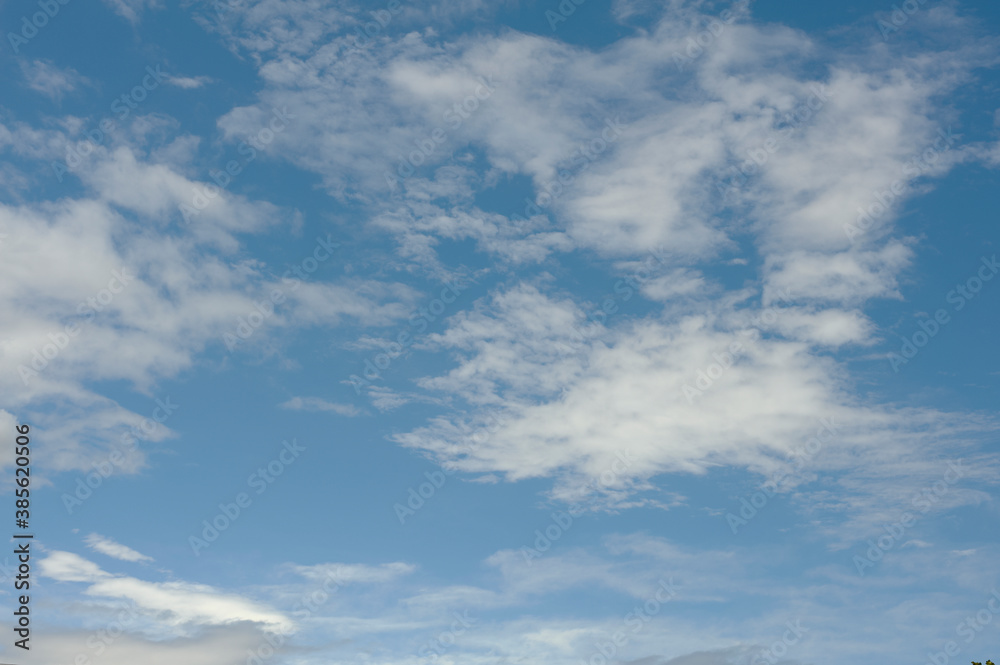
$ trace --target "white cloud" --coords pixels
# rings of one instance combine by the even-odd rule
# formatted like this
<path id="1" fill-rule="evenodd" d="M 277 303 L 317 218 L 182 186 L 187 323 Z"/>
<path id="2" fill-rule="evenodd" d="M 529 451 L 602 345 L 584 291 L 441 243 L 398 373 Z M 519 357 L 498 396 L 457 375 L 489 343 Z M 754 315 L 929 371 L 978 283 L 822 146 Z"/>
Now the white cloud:
<path id="1" fill-rule="evenodd" d="M 293 397 L 279 406 L 283 409 L 325 412 L 331 412 L 346 416 L 355 416 L 360 414 L 360 410 L 356 407 L 352 405 L 332 402 L 316 397 Z"/>
<path id="2" fill-rule="evenodd" d="M 97 565 L 73 553 L 54 550 L 39 562 L 41 574 L 61 582 L 83 582 L 89 585 L 84 592 L 86 596 L 120 599 L 134 603 L 140 610 L 156 618 L 164 624 L 182 630 L 188 627 L 219 626 L 244 622 L 256 623 L 268 630 L 290 632 L 296 627 L 293 621 L 282 613 L 255 601 L 204 585 L 181 582 L 150 582 L 133 577 L 113 575 L 100 569 Z"/>
<path id="3" fill-rule="evenodd" d="M 71 68 L 61 69 L 50 61 L 21 59 L 20 65 L 27 84 L 30 88 L 56 101 L 60 101 L 65 93 L 72 92 L 90 81 Z"/>
<path id="4" fill-rule="evenodd" d="M 148 9 L 155 9 L 160 7 L 160 0 L 103 0 L 111 9 L 131 23 L 135 24 L 139 22 L 144 12 Z"/>
<path id="5" fill-rule="evenodd" d="M 176 225 L 183 222 L 177 206 L 189 203 L 198 184 L 177 172 L 172 165 L 147 163 L 135 148 L 124 147 L 96 151 L 80 174 L 89 194 L 56 202 L 0 207 L 0 223 L 6 234 L 0 271 L 0 303 L 9 314 L 0 325 L 0 340 L 3 393 L 10 398 L 1 406 L 43 432 L 51 469 L 92 471 L 92 463 L 106 462 L 110 450 L 154 412 L 153 396 L 147 413 L 136 414 L 87 388 L 90 381 L 126 380 L 149 396 L 158 381 L 193 366 L 208 348 L 225 349 L 223 335 L 236 332 L 240 320 L 278 288 L 287 296 L 266 325 L 243 346 L 250 351 L 266 346 L 270 333 L 284 328 L 349 324 L 386 325 L 408 316 L 417 291 L 406 286 L 362 279 L 333 282 L 286 280 L 265 264 L 237 257 L 246 235 L 264 233 L 278 225 L 294 228 L 299 221 L 295 212 L 223 192 L 180 234 Z M 116 471 L 133 472 L 144 466 L 144 451 L 130 449 Z M 156 443 L 173 435 L 167 424 L 159 424 L 145 439 Z"/>
<path id="6" fill-rule="evenodd" d="M 60 582 L 84 582 L 91 583 L 111 575 L 100 569 L 98 565 L 75 554 L 63 551 L 53 551 L 39 562 L 39 570 L 41 575 L 54 579 Z"/>
<path id="7" fill-rule="evenodd" d="M 475 312 L 451 316 L 446 332 L 429 337 L 431 344 L 456 353 L 457 364 L 448 374 L 420 379 L 421 387 L 463 400 L 469 407 L 431 419 L 427 425 L 393 438 L 469 473 L 503 473 L 508 480 L 554 476 L 554 496 L 567 501 L 579 499 L 584 487 L 618 466 L 612 481 L 600 480 L 609 505 L 623 506 L 637 493 L 657 502 L 650 480 L 662 474 L 704 474 L 717 466 L 740 467 L 764 475 L 786 466 L 789 459 L 832 420 L 836 431 L 822 436 L 831 444 L 815 462 L 814 470 L 859 472 L 867 480 L 851 489 L 859 503 L 844 506 L 854 517 L 864 514 L 873 495 L 866 485 L 890 486 L 896 477 L 925 478 L 934 465 L 922 456 L 936 457 L 935 449 L 957 451 L 992 425 L 968 416 L 858 402 L 843 369 L 819 351 L 824 347 L 866 340 L 871 327 L 861 315 L 832 311 L 813 314 L 797 309 L 777 310 L 773 327 L 789 337 L 760 334 L 771 320 L 755 307 L 732 309 L 702 301 L 697 314 L 681 312 L 609 328 L 584 322 L 583 312 L 569 301 L 546 297 L 534 287 L 521 285 L 495 294 Z M 490 431 L 470 445 L 470 429 L 481 426 Z M 626 471 L 614 460 L 621 453 L 631 459 Z M 901 492 L 890 504 L 894 509 L 905 502 Z"/>
<path id="8" fill-rule="evenodd" d="M 375 565 L 359 564 L 326 563 L 307 566 L 299 565 L 289 565 L 290 569 L 298 575 L 317 582 L 324 582 L 330 578 L 344 584 L 384 584 L 401 577 L 409 575 L 417 569 L 414 565 L 401 562 Z"/>
<path id="9" fill-rule="evenodd" d="M 650 279 L 642 284 L 643 295 L 653 300 L 665 301 L 682 296 L 706 295 L 712 288 L 701 273 L 682 269 L 678 269 L 664 275 Z"/>
<path id="10" fill-rule="evenodd" d="M 837 347 L 848 343 L 863 344 L 871 342 L 871 337 L 875 329 L 875 324 L 860 311 L 847 311 L 832 309 L 815 312 L 801 308 L 783 308 L 776 315 L 775 328 L 788 338 L 799 340 L 815 345 Z"/>
<path id="11" fill-rule="evenodd" d="M 918 539 L 911 539 L 903 543 L 900 547 L 906 547 L 923 548 L 934 547 L 931 543 Z M 973 550 L 969 552 L 975 552 Z"/>
<path id="12" fill-rule="evenodd" d="M 113 540 L 95 533 L 91 533 L 85 540 L 86 543 L 92 550 L 123 561 L 134 562 L 151 562 L 153 559 Z"/>
<path id="13" fill-rule="evenodd" d="M 667 273 L 643 284 L 641 305 L 602 324 L 587 322 L 592 307 L 557 290 L 552 279 L 500 288 L 413 348 L 447 354 L 455 365 L 418 381 L 438 404 L 456 407 L 396 440 L 483 478 L 554 478 L 553 498 L 575 501 L 624 454 L 630 464 L 603 488 L 608 508 L 675 505 L 684 498 L 664 490 L 671 478 L 736 468 L 765 476 L 776 469 L 829 418 L 838 424 L 835 441 L 785 490 L 792 502 L 806 498 L 807 528 L 848 545 L 897 517 L 915 490 L 940 474 L 940 458 L 996 424 L 989 419 L 864 401 L 834 349 L 873 342 L 879 332 L 863 309 L 872 298 L 901 298 L 899 280 L 916 254 L 892 223 L 908 193 L 855 245 L 843 231 L 878 189 L 889 187 L 947 117 L 939 104 L 980 61 L 961 48 L 912 56 L 906 48 L 830 46 L 786 27 L 736 22 L 682 73 L 671 58 L 703 24 L 699 3 L 661 3 L 663 22 L 595 51 L 516 31 L 452 39 L 421 22 L 428 17 L 468 17 L 491 9 L 477 0 L 422 5 L 406 10 L 370 49 L 344 53 L 357 18 L 318 0 L 263 0 L 220 16 L 215 28 L 258 68 L 263 87 L 255 104 L 232 109 L 218 122 L 226 140 L 239 140 L 277 106 L 296 116 L 268 152 L 318 175 L 329 192 L 367 207 L 369 229 L 394 238 L 406 268 L 440 277 L 449 271 L 438 250 L 466 240 L 496 268 L 529 267 L 578 249 L 586 261 L 613 258 L 626 269 L 654 246 L 669 248 Z M 297 213 L 225 191 L 186 227 L 176 212 L 199 185 L 186 173 L 198 145 L 187 139 L 146 158 L 134 144 L 99 149 L 78 173 L 86 193 L 75 199 L 0 207 L 0 224 L 8 234 L 0 276 L 3 395 L 0 427 L 24 416 L 44 432 L 50 469 L 87 469 L 113 438 L 142 417 L 89 390 L 94 381 L 125 381 L 143 392 L 197 364 L 262 294 L 284 285 L 268 266 L 244 255 L 246 236 L 297 228 Z M 309 620 L 319 639 L 294 655 L 304 662 L 358 661 L 359 638 L 375 634 L 372 661 L 411 663 L 410 631 L 441 632 L 436 614 L 460 604 L 487 609 L 529 605 L 528 615 L 491 622 L 468 642 L 470 663 L 490 649 L 552 663 L 577 662 L 622 624 L 620 615 L 591 620 L 529 616 L 555 593 L 584 589 L 625 596 L 624 611 L 646 597 L 660 570 L 679 570 L 694 602 L 775 601 L 815 618 L 815 645 L 795 655 L 807 663 L 855 648 L 873 657 L 898 653 L 898 641 L 932 633 L 909 624 L 893 640 L 874 639 L 859 615 L 831 621 L 828 584 L 764 580 L 756 573 L 776 559 L 737 549 L 696 551 L 643 535 L 609 537 L 605 552 L 568 548 L 525 567 L 516 549 L 497 552 L 486 561 L 498 588 L 412 583 L 416 567 L 407 563 L 290 565 L 309 584 L 330 576 L 382 588 L 388 602 L 334 602 Z M 56 551 L 39 562 L 43 576 L 85 585 L 90 605 L 128 599 L 170 630 L 160 643 L 125 636 L 107 662 L 244 663 L 261 630 L 292 627 L 283 610 L 234 592 L 178 581 L 154 582 L 110 574 L 76 554 Z M 353 323 L 379 327 L 407 317 L 417 295 L 410 287 L 356 276 L 338 281 L 301 283 L 247 348 L 269 349 L 269 331 Z M 682 611 L 663 613 L 631 647 L 628 662 L 689 664 L 753 658 L 750 644 L 770 642 L 786 617 L 755 608 L 751 619 L 703 619 Z M 16 370 L 124 266 L 137 278 L 24 390 Z M 916 539 L 898 551 L 898 586 L 931 576 L 982 589 L 994 552 L 950 554 L 969 563 L 959 571 Z M 498 89 L 437 148 L 424 169 L 391 191 L 384 174 L 447 122 L 445 112 L 494 72 Z M 60 130 L 0 125 L 0 148 L 38 159 L 57 158 L 86 121 L 64 117 Z M 481 195 L 512 180 L 552 192 L 543 215 L 519 221 L 477 205 Z M 810 100 L 820 82 L 825 100 L 781 138 L 776 150 L 723 204 L 719 185 L 784 127 L 782 116 Z M 69 661 L 86 636 L 62 634 L 46 642 L 51 662 Z M 354 414 L 354 407 L 314 397 L 293 397 L 284 408 Z M 370 391 L 376 408 L 389 410 L 417 397 L 385 386 Z M 832 567 L 808 572 L 838 583 L 837 593 L 873 597 Z M 956 489 L 937 510 L 989 501 L 986 492 Z M 145 556 L 94 534 L 87 544 L 126 561 Z M 744 268 L 723 280 L 704 271 L 723 252 Z M 593 146 L 620 110 L 625 127 L 599 154 Z M 887 608 L 950 626 L 936 606 Z M 133 23 L 150 1 L 105 0 Z M 997 465 L 984 456 L 974 460 L 973 479 L 993 483 Z M 170 124 L 156 118 L 138 123 L 128 138 L 154 136 Z M 616 2 L 619 21 L 652 10 L 648 2 Z M 940 177 L 963 158 L 949 153 L 926 175 Z M 308 584 L 261 589 L 282 598 Z M 469 435 L 481 424 L 487 434 L 470 447 Z M 193 88 L 201 79 L 177 78 L 173 84 Z M 774 303 L 775 320 L 754 323 Z M 845 648 L 843 634 L 860 636 Z M 171 435 L 164 426 L 150 440 Z"/>
<path id="14" fill-rule="evenodd" d="M 731 547 L 695 548 L 646 533 L 610 534 L 591 547 L 574 547 L 562 540 L 528 565 L 518 549 L 500 550 L 485 559 L 485 584 L 436 584 L 410 578 L 415 568 L 405 563 L 288 565 L 288 569 L 307 580 L 308 584 L 268 585 L 260 589 L 288 605 L 310 597 L 318 587 L 330 590 L 328 600 L 315 601 L 284 648 L 302 654 L 306 664 L 346 661 L 364 652 L 379 653 L 380 662 L 403 665 L 452 626 L 458 614 L 474 621 L 446 651 L 451 658 L 486 663 L 504 655 L 513 662 L 533 658 L 566 665 L 588 659 L 597 644 L 620 630 L 627 630 L 628 644 L 618 655 L 624 660 L 699 662 L 699 652 L 724 649 L 748 661 L 787 630 L 787 621 L 800 619 L 809 639 L 795 645 L 803 662 L 814 662 L 823 654 L 862 651 L 880 656 L 899 652 L 901 641 L 914 639 L 933 625 L 954 625 L 950 613 L 968 608 L 939 593 L 918 601 L 909 590 L 915 580 L 931 580 L 963 589 L 986 589 L 993 551 L 937 552 L 931 548 L 903 548 L 893 554 L 891 578 L 881 581 L 849 577 L 843 566 L 783 560 L 773 552 L 737 543 Z M 124 606 L 140 616 L 106 654 L 112 664 L 124 655 L 183 654 L 196 643 L 210 647 L 219 663 L 245 663 L 247 650 L 274 638 L 280 614 L 234 593 L 213 590 L 218 596 L 207 600 L 208 588 L 182 584 L 155 585 L 91 570 L 86 575 L 70 574 L 75 581 L 98 580 L 101 596 L 88 587 L 83 609 L 71 603 L 62 606 L 70 611 L 86 611 L 100 626 L 112 622 Z M 872 607 L 895 620 L 905 615 L 921 617 L 921 621 L 900 621 L 892 638 L 865 630 L 868 615 L 845 615 L 827 602 L 831 587 L 846 601 Z M 560 604 L 582 592 L 603 598 L 602 610 L 580 614 Z M 51 653 L 76 636 L 77 649 L 86 636 L 56 631 L 43 647 Z M 751 615 L 717 613 L 713 608 L 747 603 L 756 609 Z M 664 581 L 674 588 L 675 596 L 667 602 L 651 604 Z M 625 620 L 643 606 L 648 618 L 637 632 Z M 758 571 L 774 565 L 777 557 L 782 569 L 779 577 L 761 576 Z M 331 575 L 347 584 L 334 593 L 324 585 Z M 170 629 L 156 634 L 150 621 Z M 802 587 L 802 573 L 817 581 Z M 844 631 L 857 637 L 845 646 Z M 528 543 L 536 537 L 526 525 Z M 708 623 L 699 613 L 713 613 Z"/>
<path id="15" fill-rule="evenodd" d="M 133 601 L 140 607 L 163 616 L 166 623 L 181 627 L 187 624 L 202 625 L 223 625 L 244 622 L 258 623 L 270 630 L 287 632 L 294 628 L 294 623 L 283 614 L 256 602 L 204 585 L 175 582 L 154 583 L 129 577 L 103 577 L 84 592 L 88 595 L 123 599 Z"/>
<path id="16" fill-rule="evenodd" d="M 261 59 L 260 72 L 266 83 L 257 105 L 233 109 L 219 124 L 231 138 L 253 129 L 272 107 L 286 106 L 298 116 L 273 150 L 299 166 L 320 173 L 329 192 L 374 206 L 373 225 L 397 238 L 400 258 L 441 275 L 437 246 L 444 240 L 475 239 L 477 250 L 516 263 L 534 263 L 577 248 L 630 259 L 662 245 L 673 263 L 688 264 L 737 249 L 735 238 L 750 231 L 764 261 L 765 295 L 794 285 L 795 298 L 857 308 L 871 298 L 899 297 L 896 279 L 912 256 L 906 240 L 871 244 L 889 233 L 900 204 L 919 190 L 910 186 L 875 229 L 853 246 L 844 231 L 877 191 L 904 177 L 908 161 L 923 153 L 946 118 L 932 101 L 956 87 L 984 48 L 972 39 L 912 68 L 895 65 L 911 61 L 909 53 L 867 43 L 835 53 L 801 32 L 780 26 L 748 23 L 744 11 L 683 71 L 667 65 L 708 19 L 687 3 L 673 3 L 655 27 L 596 52 L 539 36 L 514 33 L 444 41 L 412 31 L 405 39 L 379 38 L 378 47 L 337 55 L 350 38 L 341 36 L 320 47 L 319 34 L 339 31 L 342 18 L 330 12 L 314 23 L 309 5 L 267 6 L 234 29 L 241 47 Z M 526 210 L 523 201 L 508 210 L 485 211 L 472 204 L 475 194 L 514 174 L 530 178 L 546 212 L 526 223 L 507 219 Z M 390 188 L 384 181 L 436 127 L 446 134 L 416 174 Z M 448 110 L 474 92 L 479 76 L 495 76 L 495 90 L 456 128 L 446 121 Z M 948 149 L 924 175 L 937 178 L 967 157 Z M 466 146 L 484 155 L 490 170 L 478 174 L 466 167 Z M 645 287 L 648 297 L 665 298 L 682 294 L 662 279 Z M 263 27 L 265 15 L 286 21 L 282 40 Z M 746 162 L 755 172 L 733 188 L 733 173 Z M 624 2 L 617 9 L 625 15 L 650 9 Z M 864 337 L 859 327 L 847 336 Z"/>
<path id="17" fill-rule="evenodd" d="M 857 305 L 873 298 L 901 298 L 897 283 L 897 275 L 910 264 L 913 254 L 910 248 L 899 242 L 886 243 L 881 249 L 868 251 L 850 251 L 829 253 L 798 250 L 768 258 L 768 274 L 765 296 L 770 303 L 778 292 L 787 292 L 793 300 L 816 301 Z"/>
<path id="18" fill-rule="evenodd" d="M 171 76 L 167 77 L 167 83 L 171 85 L 185 89 L 195 89 L 200 88 L 214 81 L 211 77 L 205 76 L 188 77 L 171 75 Z"/>

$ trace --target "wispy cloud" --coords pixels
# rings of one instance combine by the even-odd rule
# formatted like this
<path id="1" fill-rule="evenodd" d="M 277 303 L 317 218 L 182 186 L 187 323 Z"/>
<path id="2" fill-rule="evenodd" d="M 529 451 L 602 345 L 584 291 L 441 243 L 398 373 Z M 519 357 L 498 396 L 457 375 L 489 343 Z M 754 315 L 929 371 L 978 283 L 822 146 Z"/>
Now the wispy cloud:
<path id="1" fill-rule="evenodd" d="M 109 538 L 93 533 L 86 537 L 85 542 L 92 550 L 123 561 L 136 562 L 152 562 L 153 558 L 142 554 Z"/>
<path id="2" fill-rule="evenodd" d="M 133 24 L 138 24 L 146 10 L 160 8 L 160 0 L 103 0 L 103 2 L 115 12 Z"/>
<path id="3" fill-rule="evenodd" d="M 356 416 L 361 414 L 361 410 L 352 405 L 332 402 L 316 397 L 293 397 L 279 406 L 284 409 L 319 412 L 330 412 L 346 416 Z"/>
<path id="4" fill-rule="evenodd" d="M 90 83 L 88 79 L 71 68 L 60 68 L 50 61 L 21 59 L 20 64 L 22 73 L 29 88 L 42 94 L 57 102 L 61 101 L 64 95 Z"/>
<path id="5" fill-rule="evenodd" d="M 190 77 L 178 76 L 170 76 L 166 78 L 168 84 L 187 90 L 198 89 L 214 81 L 211 77 L 203 76 Z"/>

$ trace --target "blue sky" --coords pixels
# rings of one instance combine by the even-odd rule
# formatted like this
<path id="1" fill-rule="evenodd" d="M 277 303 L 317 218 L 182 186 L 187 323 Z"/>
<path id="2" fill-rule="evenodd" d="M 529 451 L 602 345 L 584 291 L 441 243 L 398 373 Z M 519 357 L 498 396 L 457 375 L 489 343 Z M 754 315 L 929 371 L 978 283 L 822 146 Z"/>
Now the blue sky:
<path id="1" fill-rule="evenodd" d="M 1000 164 L 1000 11 L 990 2 L 837 3 L 556 0 L 338 3 L 315 0 L 1 2 L 0 201 L 0 432 L 4 490 L 13 504 L 15 424 L 32 426 L 33 638 L 28 654 L 4 640 L 0 659 L 19 663 L 370 664 L 760 665 L 764 663 L 966 663 L 1000 654 L 1000 582 L 997 572 L 998 388 L 997 169 Z M 0 592 L 7 617 L 16 605 L 7 555 Z"/>

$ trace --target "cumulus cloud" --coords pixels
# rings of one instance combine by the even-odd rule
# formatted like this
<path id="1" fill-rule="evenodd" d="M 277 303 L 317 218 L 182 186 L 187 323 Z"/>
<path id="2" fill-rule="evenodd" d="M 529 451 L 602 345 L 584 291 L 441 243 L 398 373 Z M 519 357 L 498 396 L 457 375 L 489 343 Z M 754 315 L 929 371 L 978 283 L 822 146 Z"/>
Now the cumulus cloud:
<path id="1" fill-rule="evenodd" d="M 957 18 L 935 43 L 933 58 L 865 39 L 838 51 L 793 28 L 753 22 L 748 11 L 739 11 L 702 55 L 678 65 L 675 57 L 709 17 L 691 3 L 673 3 L 654 26 L 597 51 L 518 32 L 442 42 L 416 32 L 340 58 L 345 41 L 296 41 L 276 52 L 263 42 L 241 44 L 260 59 L 265 85 L 256 104 L 232 110 L 219 124 L 233 137 L 280 100 L 301 113 L 276 152 L 323 177 L 329 193 L 373 207 L 373 225 L 394 235 L 400 260 L 439 270 L 438 245 L 457 239 L 474 239 L 478 251 L 509 262 L 538 262 L 579 249 L 628 263 L 656 247 L 667 272 L 643 284 L 642 296 L 666 305 L 643 318 L 619 317 L 606 325 L 588 323 L 586 307 L 541 285 L 500 287 L 475 311 L 452 316 L 447 329 L 420 348 L 452 354 L 454 369 L 420 379 L 417 385 L 465 407 L 393 439 L 472 473 L 504 473 L 508 479 L 556 477 L 556 495 L 569 496 L 608 468 L 622 447 L 636 460 L 607 490 L 622 502 L 630 493 L 649 490 L 660 473 L 705 473 L 719 465 L 771 471 L 815 432 L 824 417 L 844 422 L 837 445 L 863 459 L 877 459 L 880 477 L 892 477 L 892 467 L 878 450 L 904 451 L 904 435 L 917 443 L 917 456 L 966 442 L 961 415 L 860 402 L 848 373 L 830 352 L 873 343 L 880 333 L 865 309 L 878 299 L 901 299 L 899 279 L 913 262 L 913 241 L 892 228 L 897 213 L 921 189 L 910 186 L 887 201 L 877 224 L 858 237 L 847 229 L 934 145 L 938 157 L 921 165 L 921 177 L 936 179 L 969 158 L 945 137 L 950 115 L 936 101 L 967 80 L 990 44 L 961 38 Z M 705 263 L 739 252 L 757 252 L 755 304 L 744 303 L 748 294 L 720 288 L 700 274 Z M 470 194 L 512 177 L 527 178 L 533 191 L 514 211 L 488 210 Z M 407 156 L 440 126 L 444 137 L 419 161 Z M 458 158 L 468 149 L 490 167 L 486 176 L 463 167 Z M 487 442 L 469 448 L 469 433 L 494 418 Z M 825 468 L 842 470 L 857 464 L 847 454 L 824 459 Z M 624 2 L 617 7 L 622 21 L 649 8 Z M 706 373 L 730 352 L 734 361 L 717 378 Z M 465 103 L 462 121 L 448 127 L 448 113 Z M 284 16 L 306 36 L 300 13 Z M 475 97 L 484 76 L 495 90 Z M 972 431 L 990 426 L 973 418 Z"/>
<path id="2" fill-rule="evenodd" d="M 236 338 L 240 320 L 257 311 L 255 305 L 278 289 L 286 296 L 264 328 L 239 347 L 241 351 L 265 344 L 269 331 L 290 327 L 333 326 L 354 322 L 380 327 L 408 316 L 416 291 L 408 286 L 355 278 L 337 282 L 307 281 L 236 255 L 247 235 L 267 233 L 277 225 L 295 226 L 297 215 L 273 205 L 222 191 L 181 234 L 175 225 L 185 223 L 180 208 L 204 187 L 168 165 L 149 163 L 134 146 L 96 151 L 80 174 L 89 194 L 48 203 L 0 206 L 0 225 L 6 232 L 0 301 L 10 314 L 2 325 L 4 408 L 45 431 L 51 468 L 89 470 L 130 436 L 156 442 L 173 435 L 166 423 L 134 434 L 157 408 L 151 399 L 148 413 L 135 413 L 86 387 L 91 381 L 124 380 L 149 394 L 157 381 L 193 366 L 208 347 L 228 351 L 225 334 Z M 119 471 L 134 471 L 143 466 L 144 452 L 131 446 Z"/>
<path id="3" fill-rule="evenodd" d="M 504 474 L 508 480 L 556 477 L 553 495 L 569 502 L 593 490 L 597 480 L 611 507 L 644 492 L 655 502 L 652 479 L 663 474 L 704 474 L 716 467 L 739 467 L 765 475 L 785 466 L 806 443 L 832 422 L 834 434 L 824 433 L 828 453 L 815 460 L 815 470 L 859 472 L 868 479 L 851 490 L 858 500 L 847 512 L 863 515 L 873 496 L 861 487 L 877 476 L 890 488 L 896 475 L 926 478 L 936 464 L 916 462 L 924 456 L 936 457 L 935 448 L 960 450 L 992 427 L 988 420 L 932 411 L 863 403 L 853 396 L 854 391 L 842 368 L 821 351 L 826 347 L 867 340 L 871 325 L 860 315 L 827 310 L 815 315 L 797 308 L 725 307 L 700 301 L 698 313 L 673 313 L 661 320 L 653 318 L 611 328 L 589 321 L 576 303 L 547 297 L 533 286 L 520 285 L 496 294 L 476 312 L 454 315 L 446 332 L 431 337 L 430 344 L 456 352 L 457 366 L 445 375 L 421 378 L 420 387 L 463 399 L 468 408 L 432 419 L 428 425 L 394 436 L 395 440 L 466 472 Z M 489 430 L 470 443 L 472 428 L 482 426 Z M 895 496 L 892 506 L 903 505 L 902 496 Z M 615 460 L 627 456 L 627 470 Z"/>

